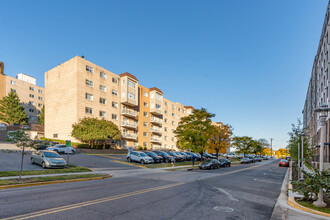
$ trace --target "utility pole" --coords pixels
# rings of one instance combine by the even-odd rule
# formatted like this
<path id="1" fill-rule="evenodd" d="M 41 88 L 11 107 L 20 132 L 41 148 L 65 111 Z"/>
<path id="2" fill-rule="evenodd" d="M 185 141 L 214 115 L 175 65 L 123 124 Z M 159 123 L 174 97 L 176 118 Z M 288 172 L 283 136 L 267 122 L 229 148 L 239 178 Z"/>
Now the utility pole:
<path id="1" fill-rule="evenodd" d="M 271 158 L 273 158 L 273 154 L 272 145 L 273 138 L 270 138 L 271 144 Z"/>

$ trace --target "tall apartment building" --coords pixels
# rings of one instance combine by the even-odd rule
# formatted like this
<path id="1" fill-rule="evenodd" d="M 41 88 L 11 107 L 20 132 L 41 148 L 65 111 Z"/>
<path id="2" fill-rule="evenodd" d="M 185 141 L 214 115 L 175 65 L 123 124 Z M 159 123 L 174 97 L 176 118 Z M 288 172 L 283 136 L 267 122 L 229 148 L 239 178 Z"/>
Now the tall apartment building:
<path id="1" fill-rule="evenodd" d="M 13 91 L 17 93 L 20 99 L 21 103 L 25 108 L 25 111 L 28 117 L 28 124 L 34 124 L 39 123 L 39 115 L 44 103 L 44 88 L 36 85 L 36 78 L 27 75 L 22 73 L 17 74 L 15 78 L 4 74 L 4 64 L 0 61 L 0 99 L 5 96 L 11 91 Z"/>
<path id="2" fill-rule="evenodd" d="M 125 73 L 117 75 L 80 57 L 77 56 L 45 73 L 45 86 L 46 90 L 45 113 L 45 137 L 52 138 L 76 141 L 71 135 L 72 125 L 85 117 L 91 117 L 104 118 L 113 122 L 120 128 L 122 135 L 122 140 L 119 144 L 122 148 L 143 146 L 149 149 L 169 149 L 176 148 L 176 141 L 173 133 L 181 117 L 185 116 L 191 113 L 193 108 L 165 99 L 161 90 L 155 87 L 151 88 L 147 88 L 139 84 L 139 80 L 133 75 L 129 73 Z"/>
<path id="3" fill-rule="evenodd" d="M 321 128 L 320 124 L 319 113 L 313 112 L 317 109 L 323 104 L 327 104 L 329 106 L 330 102 L 329 85 L 329 66 L 330 62 L 329 57 L 329 46 L 330 42 L 329 33 L 330 29 L 329 16 L 330 16 L 329 11 L 330 2 L 329 1 L 323 26 L 318 48 L 317 53 L 315 57 L 310 80 L 305 101 L 303 112 L 303 125 L 306 129 L 310 138 L 310 143 L 316 153 L 313 162 L 317 165 L 319 161 L 320 149 L 319 147 L 321 143 L 320 139 L 321 135 Z M 324 151 L 324 168 L 330 168 L 330 145 L 326 143 Z M 325 128 L 325 142 L 330 144 L 330 121 L 328 116 Z"/>

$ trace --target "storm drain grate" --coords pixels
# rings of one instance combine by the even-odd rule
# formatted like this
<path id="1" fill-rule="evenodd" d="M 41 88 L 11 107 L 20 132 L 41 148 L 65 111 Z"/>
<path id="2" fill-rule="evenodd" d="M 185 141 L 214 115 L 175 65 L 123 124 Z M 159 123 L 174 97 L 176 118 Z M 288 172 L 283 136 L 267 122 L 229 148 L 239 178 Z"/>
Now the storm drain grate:
<path id="1" fill-rule="evenodd" d="M 234 209 L 229 207 L 223 206 L 216 206 L 212 208 L 216 211 L 223 212 L 233 212 Z"/>

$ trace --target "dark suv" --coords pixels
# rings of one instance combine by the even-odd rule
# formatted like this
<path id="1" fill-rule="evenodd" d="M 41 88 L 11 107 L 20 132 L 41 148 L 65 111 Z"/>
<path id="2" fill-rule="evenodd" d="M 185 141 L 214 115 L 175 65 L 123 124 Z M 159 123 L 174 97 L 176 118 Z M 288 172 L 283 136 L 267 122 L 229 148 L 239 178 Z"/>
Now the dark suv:
<path id="1" fill-rule="evenodd" d="M 161 163 L 163 161 L 163 157 L 162 156 L 158 156 L 156 153 L 148 151 L 141 151 L 143 152 L 154 160 L 154 163 Z"/>
<path id="2" fill-rule="evenodd" d="M 167 152 L 157 151 L 153 151 L 153 153 L 155 153 L 157 155 L 162 157 L 164 162 L 168 163 L 171 162 L 171 156 L 166 153 Z"/>

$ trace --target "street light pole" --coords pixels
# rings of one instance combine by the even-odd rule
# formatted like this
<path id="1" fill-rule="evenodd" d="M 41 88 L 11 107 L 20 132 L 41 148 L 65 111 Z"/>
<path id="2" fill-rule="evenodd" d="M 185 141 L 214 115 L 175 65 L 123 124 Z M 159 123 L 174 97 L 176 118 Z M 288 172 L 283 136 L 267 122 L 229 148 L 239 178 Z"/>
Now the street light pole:
<path id="1" fill-rule="evenodd" d="M 271 144 L 271 158 L 273 158 L 273 154 L 272 145 L 273 138 L 270 138 Z"/>
<path id="2" fill-rule="evenodd" d="M 301 160 L 302 166 L 299 168 L 301 168 L 300 172 L 301 176 L 300 180 L 304 180 L 304 175 L 302 171 L 304 168 L 304 139 L 305 135 L 303 132 L 301 135 L 302 141 L 301 145 L 302 147 L 301 156 Z"/>
<path id="3" fill-rule="evenodd" d="M 300 177 L 300 171 L 301 173 L 300 169 L 301 171 L 300 166 L 300 144 L 298 141 L 298 167 L 297 165 L 298 169 L 298 180 Z"/>
<path id="4" fill-rule="evenodd" d="M 323 162 L 324 144 L 324 128 L 326 123 L 327 115 L 327 114 L 329 110 L 328 106 L 324 104 L 323 103 L 320 107 L 320 109 L 316 109 L 315 112 L 320 112 L 321 133 L 321 138 L 320 157 L 320 174 L 322 173 L 323 169 Z M 321 186 L 320 188 L 317 201 L 313 202 L 314 205 L 318 207 L 324 207 L 327 205 L 323 200 L 323 189 Z"/>

